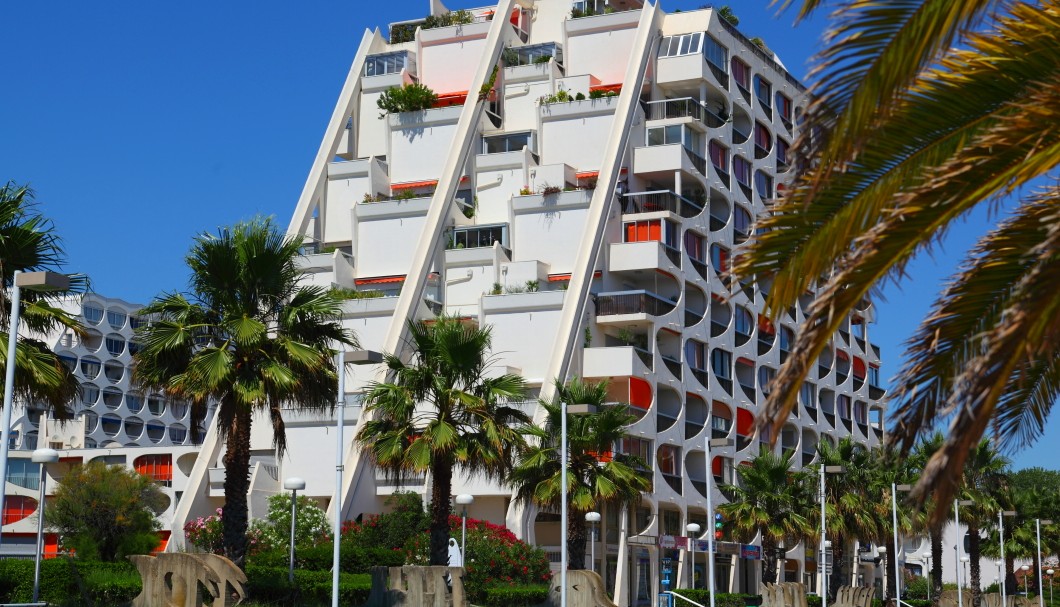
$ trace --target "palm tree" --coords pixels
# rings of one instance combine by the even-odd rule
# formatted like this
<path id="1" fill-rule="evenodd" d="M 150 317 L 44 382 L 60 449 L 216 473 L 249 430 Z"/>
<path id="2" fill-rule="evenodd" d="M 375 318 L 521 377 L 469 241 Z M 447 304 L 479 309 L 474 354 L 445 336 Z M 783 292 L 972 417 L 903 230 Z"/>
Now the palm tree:
<path id="1" fill-rule="evenodd" d="M 293 407 L 328 411 L 336 402 L 335 347 L 355 345 L 355 339 L 340 325 L 340 297 L 326 288 L 302 284 L 297 262 L 300 256 L 301 237 L 285 237 L 269 219 L 254 219 L 220 231 L 218 235 L 198 235 L 186 259 L 191 272 L 189 293 L 165 293 L 141 311 L 151 322 L 137 334 L 144 347 L 135 355 L 134 382 L 190 402 L 201 411 L 209 399 L 218 402 L 215 417 L 220 437 L 226 439 L 223 526 L 225 555 L 242 567 L 246 550 L 251 430 L 254 411 L 266 412 L 272 423 L 274 444 L 281 455 L 286 446 L 282 408 Z"/>
<path id="2" fill-rule="evenodd" d="M 814 535 L 817 529 L 809 515 L 813 508 L 813 478 L 806 470 L 793 471 L 790 460 L 763 448 L 759 454 L 749 461 L 749 465 L 737 467 L 738 483 L 721 488 L 729 500 L 717 508 L 732 524 L 733 533 L 740 541 L 750 542 L 760 533 L 763 563 L 763 582 L 770 583 L 778 581 L 777 552 L 782 541 L 789 547 Z"/>
<path id="3" fill-rule="evenodd" d="M 555 381 L 555 393 L 552 401 L 540 401 L 540 406 L 547 412 L 544 426 L 530 425 L 522 429 L 529 442 L 521 451 L 518 463 L 507 479 L 515 491 L 516 500 L 559 511 L 561 494 L 561 441 L 562 403 L 593 405 L 596 409 L 594 413 L 567 417 L 568 453 L 568 535 L 566 539 L 568 550 L 568 569 L 584 569 L 587 532 L 583 514 L 603 508 L 619 508 L 639 501 L 642 493 L 651 491 L 652 479 L 650 467 L 637 456 L 615 452 L 615 448 L 627 435 L 625 428 L 636 419 L 623 408 L 603 405 L 607 399 L 607 383 L 590 383 L 576 378 L 566 383 Z"/>
<path id="4" fill-rule="evenodd" d="M 843 466 L 846 470 L 841 474 L 830 476 L 826 484 L 826 506 L 827 536 L 831 539 L 833 558 L 837 573 L 828 577 L 830 594 L 834 595 L 845 581 L 844 572 L 846 550 L 851 541 L 879 537 L 881 525 L 875 505 L 880 499 L 878 495 L 870 495 L 868 490 L 872 482 L 874 466 L 871 454 L 864 446 L 845 436 L 834 445 L 829 441 L 823 440 L 818 443 L 818 466 Z M 817 518 L 821 513 L 817 505 Z"/>
<path id="5" fill-rule="evenodd" d="M 15 397 L 23 401 L 41 405 L 49 409 L 53 418 L 68 420 L 72 412 L 69 406 L 78 391 L 78 381 L 43 340 L 48 333 L 63 325 L 79 333 L 82 329 L 76 318 L 54 305 L 56 298 L 83 290 L 88 285 L 84 276 L 73 276 L 70 291 L 59 293 L 42 293 L 26 290 L 21 291 L 20 316 L 21 336 L 17 339 L 16 352 Z M 36 212 L 33 192 L 28 187 L 9 182 L 0 187 L 0 323 L 0 340 L 6 345 L 9 337 L 11 302 L 9 298 L 14 282 L 14 271 L 58 271 L 65 260 L 63 248 L 51 222 Z M 6 373 L 6 357 L 0 357 L 0 374 Z"/>
<path id="6" fill-rule="evenodd" d="M 996 521 L 996 516 L 1004 500 L 1009 460 L 1000 455 L 988 440 L 981 440 L 965 461 L 960 498 L 974 501 L 972 506 L 961 508 L 961 521 L 966 524 L 968 537 L 969 579 L 974 607 L 980 607 L 981 599 L 981 583 L 980 558 L 982 554 L 980 531 L 984 528 L 991 528 Z"/>
<path id="7" fill-rule="evenodd" d="M 989 428 L 1000 439 L 999 448 L 1020 447 L 1040 436 L 1051 407 L 1060 394 L 1060 290 L 1055 288 L 1060 272 L 1060 184 L 1053 180 L 1023 193 L 1020 188 L 1054 172 L 1060 159 L 1060 130 L 1041 127 L 1056 122 L 1060 98 L 1060 9 L 1055 0 L 873 2 L 802 0 L 801 18 L 827 4 L 833 15 L 826 48 L 818 55 L 810 103 L 795 148 L 800 156 L 796 181 L 758 226 L 756 240 L 734 269 L 740 277 L 773 277 L 767 305 L 778 316 L 810 289 L 817 292 L 807 320 L 763 407 L 762 423 L 779 426 L 795 406 L 799 385 L 840 325 L 882 282 L 901 279 L 910 259 L 924 252 L 968 211 L 1020 191 L 1013 213 L 977 243 L 914 337 L 893 394 L 894 440 L 905 453 L 914 448 L 920 435 L 945 418 L 950 426 L 945 442 L 917 483 L 913 497 L 922 502 L 932 495 L 940 507 L 952 501 L 966 456 Z"/>
<path id="8" fill-rule="evenodd" d="M 491 331 L 459 318 L 442 316 L 434 320 L 409 321 L 410 362 L 395 354 L 387 354 L 384 359 L 393 379 L 389 382 L 370 384 L 366 390 L 365 413 L 369 417 L 356 438 L 376 465 L 394 477 L 429 472 L 432 480 L 430 540 L 430 565 L 446 565 L 448 561 L 449 518 L 452 512 L 451 497 L 453 474 L 457 469 L 465 475 L 501 480 L 510 471 L 515 451 L 524 443 L 516 426 L 530 420 L 518 409 L 503 403 L 521 398 L 525 392 L 524 379 L 514 374 L 492 375 Z"/>
<path id="9" fill-rule="evenodd" d="M 920 523 L 923 529 L 927 531 L 930 540 L 931 566 L 930 576 L 931 580 L 931 599 L 934 607 L 938 606 L 939 598 L 943 589 L 942 572 L 944 554 L 942 541 L 943 531 L 948 522 L 952 502 L 948 502 L 936 508 L 932 506 L 928 510 L 937 513 L 940 508 L 944 511 L 943 517 L 931 516 L 921 519 Z M 914 451 L 911 458 L 913 467 L 922 474 L 923 469 L 941 447 L 945 439 L 941 433 L 937 432 L 931 436 L 923 439 Z"/>
<path id="10" fill-rule="evenodd" d="M 918 471 L 912 459 L 903 457 L 881 446 L 871 450 L 871 480 L 868 494 L 883 496 L 884 499 L 875 501 L 874 507 L 880 533 L 875 539 L 879 544 L 887 545 L 887 559 L 897 559 L 899 546 L 895 542 L 894 526 L 897 518 L 898 534 L 903 536 L 912 532 L 919 522 L 911 510 L 903 507 L 892 511 L 893 505 L 892 498 L 901 501 L 901 496 L 892 496 L 892 486 L 914 483 Z M 895 577 L 894 560 L 889 560 L 884 573 L 886 577 L 886 601 L 893 601 L 896 597 L 896 591 L 899 581 Z"/>

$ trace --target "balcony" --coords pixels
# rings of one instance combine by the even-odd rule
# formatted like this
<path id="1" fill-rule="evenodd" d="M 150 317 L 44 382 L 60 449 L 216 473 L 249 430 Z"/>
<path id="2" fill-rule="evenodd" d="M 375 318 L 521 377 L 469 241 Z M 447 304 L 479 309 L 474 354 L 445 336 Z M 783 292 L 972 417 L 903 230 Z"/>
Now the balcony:
<path id="1" fill-rule="evenodd" d="M 662 473 L 663 478 L 673 491 L 680 495 L 682 494 L 682 476 L 677 475 Z"/>
<path id="2" fill-rule="evenodd" d="M 809 466 L 813 461 L 816 455 L 816 451 L 802 451 L 802 466 Z"/>
<path id="3" fill-rule="evenodd" d="M 754 385 L 746 383 L 739 382 L 740 387 L 746 399 L 752 404 L 756 404 L 756 390 Z"/>
<path id="4" fill-rule="evenodd" d="M 614 243 L 610 244 L 609 268 L 611 272 L 638 272 L 646 270 L 658 270 L 671 271 L 670 264 L 677 268 L 681 268 L 681 255 L 679 250 L 669 246 L 662 242 L 653 240 L 638 242 Z"/>
<path id="5" fill-rule="evenodd" d="M 879 400 L 883 398 L 886 392 L 885 389 L 878 386 L 874 386 L 870 384 L 869 387 L 869 395 L 871 399 L 875 400 Z"/>
<path id="6" fill-rule="evenodd" d="M 682 364 L 680 360 L 665 355 L 661 355 L 661 358 L 669 371 L 678 379 L 682 379 Z"/>
<path id="7" fill-rule="evenodd" d="M 601 317 L 638 315 L 659 316 L 667 314 L 673 311 L 676 304 L 645 290 L 599 293 L 596 298 L 596 311 L 598 322 L 602 322 Z"/>
<path id="8" fill-rule="evenodd" d="M 583 360 L 583 375 L 587 378 L 601 378 L 635 376 L 642 376 L 652 371 L 653 355 L 650 351 L 631 345 L 624 346 L 592 347 L 584 349 Z"/>
<path id="9" fill-rule="evenodd" d="M 709 269 L 707 264 L 702 260 L 691 258 L 689 260 L 693 268 L 702 279 L 709 282 Z"/>
<path id="10" fill-rule="evenodd" d="M 725 120 L 712 111 L 703 106 L 698 100 L 690 97 L 647 102 L 647 108 L 648 120 L 652 121 L 659 120 L 668 120 L 686 118 L 690 118 L 710 128 L 719 128 L 725 124 Z"/>
<path id="11" fill-rule="evenodd" d="M 812 422 L 816 423 L 818 418 L 818 411 L 816 407 L 804 405 L 803 407 Z"/>
<path id="12" fill-rule="evenodd" d="M 703 206 L 671 191 L 654 191 L 626 194 L 623 200 L 623 214 L 649 213 L 654 212 L 667 211 L 684 218 L 692 218 L 703 212 Z"/>
<path id="13" fill-rule="evenodd" d="M 704 316 L 704 312 L 699 312 L 685 308 L 685 327 L 691 327 L 697 324 L 703 320 Z"/>
<path id="14" fill-rule="evenodd" d="M 691 371 L 692 374 L 703 387 L 705 389 L 709 389 L 709 372 L 704 369 L 692 368 Z"/>

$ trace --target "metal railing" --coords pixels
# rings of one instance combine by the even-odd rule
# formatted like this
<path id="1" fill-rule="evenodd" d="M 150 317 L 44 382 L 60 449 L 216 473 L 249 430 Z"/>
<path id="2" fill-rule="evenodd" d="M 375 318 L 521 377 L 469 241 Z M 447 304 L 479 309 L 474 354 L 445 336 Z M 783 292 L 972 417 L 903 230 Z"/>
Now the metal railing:
<path id="1" fill-rule="evenodd" d="M 703 105 L 696 99 L 689 97 L 651 101 L 647 102 L 648 120 L 659 120 L 690 117 L 699 121 L 710 128 L 718 128 L 725 124 L 726 120 Z"/>
<path id="2" fill-rule="evenodd" d="M 666 314 L 672 311 L 675 307 L 675 303 L 645 290 L 600 293 L 596 299 L 596 310 L 597 316 L 636 314 L 644 313 L 655 316 Z"/>
<path id="3" fill-rule="evenodd" d="M 674 213 L 684 218 L 690 218 L 699 215 L 703 210 L 703 206 L 668 190 L 651 191 L 625 194 L 622 212 L 627 214 L 666 211 Z"/>

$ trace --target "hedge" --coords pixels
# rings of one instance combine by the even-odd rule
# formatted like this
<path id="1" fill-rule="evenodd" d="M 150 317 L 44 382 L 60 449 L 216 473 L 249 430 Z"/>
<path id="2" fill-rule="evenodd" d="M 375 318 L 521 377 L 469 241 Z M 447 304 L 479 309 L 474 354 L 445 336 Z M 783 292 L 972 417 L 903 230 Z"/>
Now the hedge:
<path id="1" fill-rule="evenodd" d="M 760 605 L 762 600 L 761 595 L 718 593 L 715 601 L 716 607 L 746 607 L 749 605 Z M 709 590 L 703 589 L 675 589 L 675 593 L 704 605 L 709 604 L 710 596 Z"/>
<path id="2" fill-rule="evenodd" d="M 319 571 L 295 570 L 295 583 L 293 587 L 288 583 L 288 568 L 250 566 L 246 567 L 248 600 L 261 601 L 277 605 L 331 605 L 332 575 L 330 571 Z M 371 587 L 371 577 L 366 574 L 356 574 L 340 573 L 339 586 L 340 603 L 348 605 L 359 605 L 367 601 Z"/>
<path id="3" fill-rule="evenodd" d="M 372 566 L 401 566 L 405 564 L 405 555 L 402 551 L 381 548 L 365 549 L 342 544 L 341 548 L 340 563 L 340 571 L 352 574 L 366 574 Z M 295 568 L 313 571 L 330 571 L 333 563 L 333 545 L 329 544 L 295 550 Z M 248 566 L 288 569 L 289 564 L 289 552 L 282 550 L 270 550 L 248 557 Z"/>
<path id="4" fill-rule="evenodd" d="M 141 590 L 140 577 L 134 566 L 128 562 L 105 563 L 67 559 L 49 559 L 42 562 L 41 571 L 40 600 L 62 607 L 78 607 L 92 605 L 107 606 L 130 602 Z M 34 561 L 26 559 L 0 559 L 0 603 L 23 603 L 32 601 L 33 573 Z"/>
<path id="5" fill-rule="evenodd" d="M 486 588 L 484 592 L 483 607 L 525 607 L 537 605 L 544 602 L 548 599 L 550 587 L 546 585 L 528 585 L 526 586 L 500 586 Z"/>

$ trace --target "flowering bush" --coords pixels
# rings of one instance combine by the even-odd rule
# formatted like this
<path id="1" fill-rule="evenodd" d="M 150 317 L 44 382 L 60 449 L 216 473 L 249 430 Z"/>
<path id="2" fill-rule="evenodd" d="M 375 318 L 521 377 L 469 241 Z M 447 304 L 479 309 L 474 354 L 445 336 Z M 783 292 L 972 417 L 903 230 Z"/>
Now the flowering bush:
<path id="1" fill-rule="evenodd" d="M 514 534 L 505 527 L 480 520 L 467 518 L 467 537 L 464 587 L 471 601 L 480 601 L 485 595 L 486 589 L 501 586 L 529 585 L 547 583 L 551 578 L 548 559 L 544 552 L 517 539 Z M 429 534 L 425 532 L 412 537 L 405 546 L 406 563 L 426 566 L 429 562 Z M 461 533 L 461 516 L 450 516 L 449 525 L 453 537 L 459 538 Z"/>
<path id="2" fill-rule="evenodd" d="M 392 508 L 392 512 L 365 516 L 362 521 L 345 521 L 341 530 L 342 541 L 359 548 L 381 548 L 402 550 L 411 537 L 425 533 L 429 526 L 429 515 L 425 512 L 420 495 L 413 493 L 397 493 L 387 500 L 386 505 Z"/>
<path id="3" fill-rule="evenodd" d="M 298 504 L 296 517 L 295 546 L 300 549 L 331 542 L 330 524 L 324 511 L 310 497 L 298 496 Z M 255 521 L 254 528 L 261 530 L 268 545 L 273 548 L 288 550 L 289 546 L 291 526 L 291 494 L 283 493 L 272 496 L 268 499 L 269 508 L 265 521 L 261 522 Z"/>
<path id="4" fill-rule="evenodd" d="M 224 554 L 222 517 L 223 509 L 217 507 L 215 515 L 189 520 L 184 526 L 184 530 L 186 542 L 206 552 L 217 554 Z M 260 525 L 252 523 L 247 534 L 248 546 L 247 551 L 249 555 L 269 547 L 266 535 Z"/>

